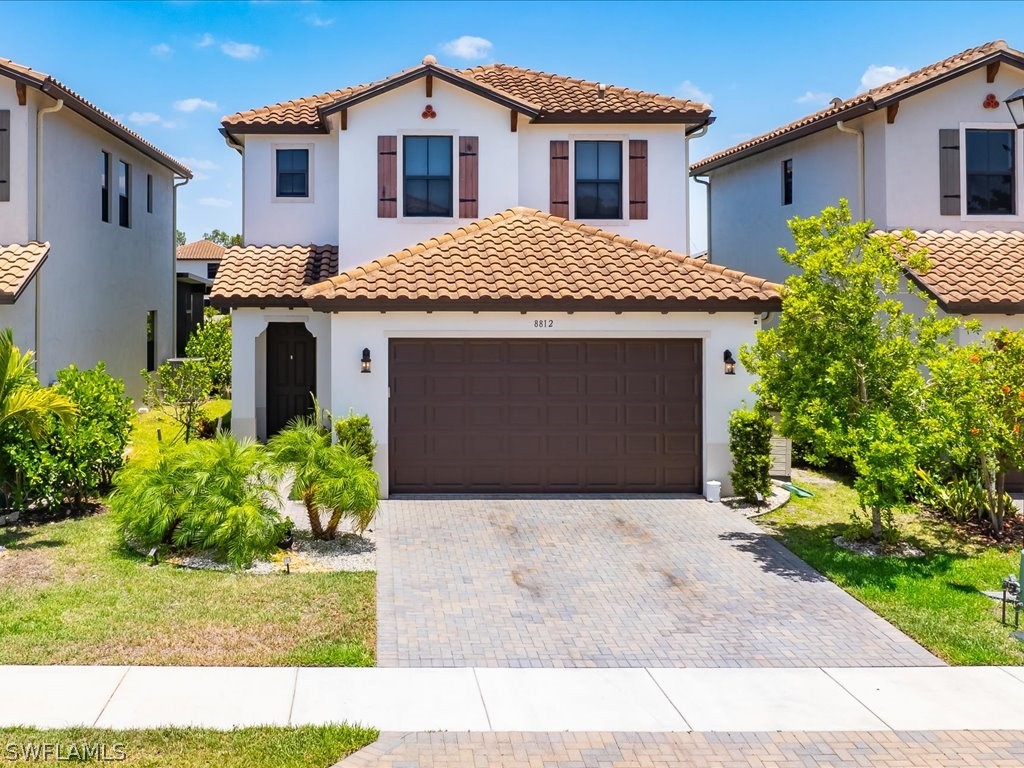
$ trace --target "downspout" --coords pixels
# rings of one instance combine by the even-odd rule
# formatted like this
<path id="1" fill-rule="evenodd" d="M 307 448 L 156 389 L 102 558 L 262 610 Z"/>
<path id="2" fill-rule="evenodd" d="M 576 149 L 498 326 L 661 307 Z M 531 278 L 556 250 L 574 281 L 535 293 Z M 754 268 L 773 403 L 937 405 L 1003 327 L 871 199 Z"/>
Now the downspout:
<path id="1" fill-rule="evenodd" d="M 709 128 L 712 117 L 699 128 L 699 129 L 692 133 L 688 133 L 684 134 L 684 139 L 686 170 L 687 179 L 689 176 L 689 144 L 690 140 L 702 137 L 706 134 Z M 684 219 L 686 228 L 685 234 L 686 252 L 688 255 L 692 250 L 689 237 L 690 233 L 690 211 L 686 210 Z M 708 214 L 710 218 L 710 199 L 708 199 Z M 687 204 L 689 208 L 689 195 L 687 195 Z M 707 236 L 710 243 L 710 229 Z M 708 247 L 708 253 L 710 256 L 710 247 Z"/>
<path id="2" fill-rule="evenodd" d="M 706 259 L 709 263 L 713 263 L 711 246 L 712 238 L 712 233 L 711 229 L 712 223 L 711 190 L 711 176 L 693 176 L 694 182 L 706 186 Z"/>
<path id="3" fill-rule="evenodd" d="M 60 111 L 64 105 L 63 99 L 57 99 L 53 106 L 41 108 L 37 112 L 36 128 L 35 211 L 35 230 L 34 237 L 37 242 L 42 242 L 43 200 L 43 122 L 46 115 Z M 34 365 L 36 374 L 38 375 L 40 355 L 40 344 L 41 336 L 40 331 L 41 281 L 42 271 L 41 267 L 34 276 Z"/>
<path id="4" fill-rule="evenodd" d="M 177 220 L 177 189 L 187 184 L 191 180 L 187 177 L 183 177 L 177 182 L 173 183 L 172 190 L 172 235 L 171 268 L 172 302 L 170 310 L 170 316 L 172 351 L 172 358 L 177 356 L 177 306 L 178 293 L 176 259 L 177 244 L 176 239 L 177 230 L 176 226 Z M 158 331 L 154 327 L 154 334 Z M 154 345 L 157 340 L 154 336 Z M 154 358 L 158 357 L 155 353 Z"/>
<path id="5" fill-rule="evenodd" d="M 857 139 L 858 163 L 858 188 L 859 220 L 863 222 L 866 218 L 865 201 L 865 162 L 864 139 L 863 131 L 850 128 L 846 125 L 844 121 L 840 120 L 836 124 L 837 129 L 843 133 L 854 135 Z"/>

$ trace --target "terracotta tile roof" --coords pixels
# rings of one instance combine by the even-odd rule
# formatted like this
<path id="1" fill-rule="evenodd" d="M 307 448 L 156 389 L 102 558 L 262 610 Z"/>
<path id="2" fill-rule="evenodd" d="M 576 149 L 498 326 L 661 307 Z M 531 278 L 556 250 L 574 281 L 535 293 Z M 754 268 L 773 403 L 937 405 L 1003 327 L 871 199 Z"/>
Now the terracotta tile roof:
<path id="1" fill-rule="evenodd" d="M 66 85 L 47 74 L 4 58 L 0 57 L 0 74 L 39 89 L 54 99 L 63 99 L 67 108 L 71 109 L 105 130 L 111 133 L 162 165 L 182 176 L 192 179 L 192 173 L 187 167 L 102 110 Z"/>
<path id="2" fill-rule="evenodd" d="M 326 130 L 324 113 L 426 75 L 432 74 L 513 106 L 537 121 L 568 122 L 644 120 L 654 122 L 705 122 L 710 118 L 711 108 L 703 103 L 608 85 L 601 94 L 598 83 L 501 64 L 494 64 L 462 70 L 450 69 L 425 60 L 424 64 L 395 74 L 377 82 L 359 85 L 236 113 L 222 118 L 224 128 L 233 132 L 313 132 Z"/>
<path id="3" fill-rule="evenodd" d="M 1004 40 L 997 40 L 962 52 L 941 61 L 928 65 L 905 76 L 845 100 L 835 100 L 826 108 L 699 160 L 691 165 L 691 173 L 702 173 L 738 159 L 833 125 L 840 120 L 853 118 L 887 105 L 940 82 L 991 62 L 1008 60 L 1024 68 L 1024 53 L 1011 48 Z"/>
<path id="4" fill-rule="evenodd" d="M 911 250 L 925 248 L 933 267 L 922 275 L 912 274 L 913 279 L 925 290 L 934 296 L 947 311 L 963 314 L 985 313 L 1024 314 L 1024 232 L 977 232 L 931 231 L 915 232 Z"/>
<path id="5" fill-rule="evenodd" d="M 414 308 L 496 308 L 550 306 L 579 309 L 650 310 L 751 310 L 779 308 L 780 299 L 776 285 L 754 277 L 532 209 L 514 208 L 345 272 L 307 290 L 304 296 L 315 309 Z"/>
<path id="6" fill-rule="evenodd" d="M 31 242 L 24 244 L 0 245 L 0 304 L 13 304 L 28 285 L 48 255 L 50 248 L 49 242 Z"/>
<path id="7" fill-rule="evenodd" d="M 184 261 L 189 260 L 218 261 L 222 258 L 226 249 L 224 246 L 206 239 L 195 241 L 176 247 L 176 259 Z"/>
<path id="8" fill-rule="evenodd" d="M 338 273 L 338 248 L 332 245 L 292 245 L 288 246 L 254 246 L 232 247 L 225 250 L 211 292 L 211 302 L 218 306 L 288 306 L 305 305 L 301 297 L 305 289 Z"/>

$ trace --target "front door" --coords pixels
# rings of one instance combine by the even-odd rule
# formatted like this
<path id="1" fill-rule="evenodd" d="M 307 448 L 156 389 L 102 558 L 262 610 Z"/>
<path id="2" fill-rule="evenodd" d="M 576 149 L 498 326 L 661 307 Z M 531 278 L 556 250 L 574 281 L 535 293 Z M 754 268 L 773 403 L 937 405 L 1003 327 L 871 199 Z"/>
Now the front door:
<path id="1" fill-rule="evenodd" d="M 292 418 L 312 412 L 316 375 L 316 356 L 315 339 L 302 323 L 269 323 L 267 330 L 267 385 L 266 392 L 268 437 L 280 431 Z"/>

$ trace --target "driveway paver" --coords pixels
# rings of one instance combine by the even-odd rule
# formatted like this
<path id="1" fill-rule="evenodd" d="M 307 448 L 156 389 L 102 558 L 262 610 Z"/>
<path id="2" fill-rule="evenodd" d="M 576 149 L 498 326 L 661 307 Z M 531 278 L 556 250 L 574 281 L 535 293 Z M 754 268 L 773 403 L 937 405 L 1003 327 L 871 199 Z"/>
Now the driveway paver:
<path id="1" fill-rule="evenodd" d="M 606 667 L 812 667 L 938 665 L 942 662 L 825 578 L 737 513 L 699 498 L 627 497 L 507 497 L 401 498 L 384 501 L 378 520 L 378 665 L 385 666 Z"/>
<path id="2" fill-rule="evenodd" d="M 952 768 L 983 765 L 987 768 L 1017 768 L 1024 763 L 1024 732 L 885 732 L 781 733 L 664 733 L 384 733 L 376 743 L 340 762 L 336 768 L 477 768 L 484 765 L 506 768 L 619 768 L 668 768 L 678 766 L 699 766 L 703 768 Z"/>

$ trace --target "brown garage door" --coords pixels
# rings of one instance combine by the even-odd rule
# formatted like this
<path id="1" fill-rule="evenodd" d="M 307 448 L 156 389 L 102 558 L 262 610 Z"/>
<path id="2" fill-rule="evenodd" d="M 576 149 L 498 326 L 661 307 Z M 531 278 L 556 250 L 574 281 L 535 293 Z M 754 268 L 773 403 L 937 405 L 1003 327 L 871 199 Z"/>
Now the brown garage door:
<path id="1" fill-rule="evenodd" d="M 390 341 L 390 487 L 393 492 L 698 492 L 701 485 L 701 342 L 697 340 L 577 340 L 406 339 Z"/>

